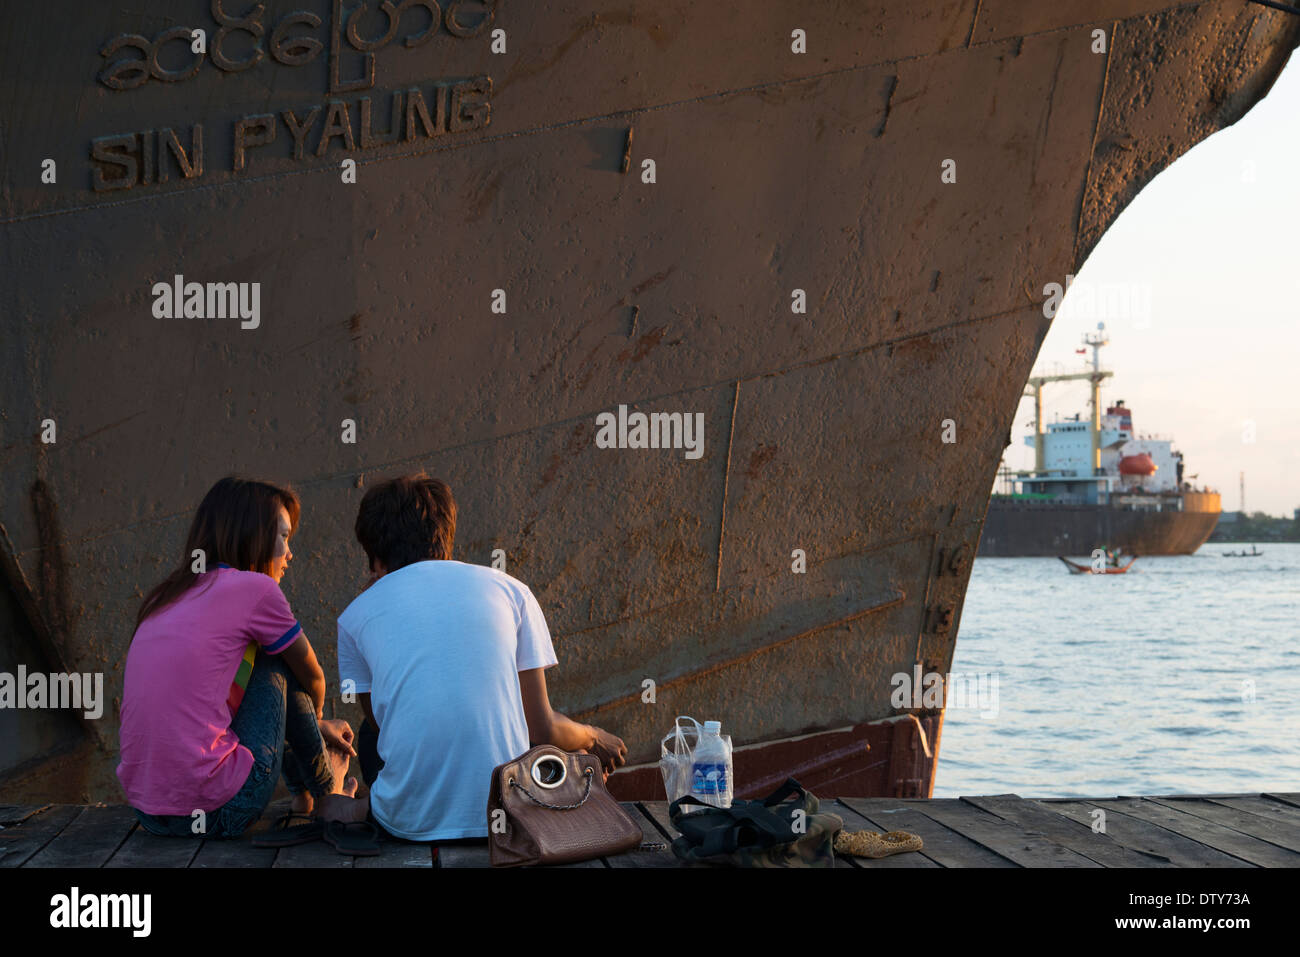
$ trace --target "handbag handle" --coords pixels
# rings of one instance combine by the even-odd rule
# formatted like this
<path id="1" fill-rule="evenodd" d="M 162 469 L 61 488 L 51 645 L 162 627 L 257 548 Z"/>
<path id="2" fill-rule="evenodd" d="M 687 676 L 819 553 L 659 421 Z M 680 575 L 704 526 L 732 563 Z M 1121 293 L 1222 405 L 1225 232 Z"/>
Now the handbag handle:
<path id="1" fill-rule="evenodd" d="M 587 767 L 584 771 L 586 782 L 583 798 L 575 804 L 567 805 L 555 805 L 544 802 L 535 797 L 512 777 L 508 779 L 508 785 L 520 791 L 526 798 L 542 808 L 553 810 L 571 810 L 576 809 L 584 805 L 590 796 L 594 771 Z"/>

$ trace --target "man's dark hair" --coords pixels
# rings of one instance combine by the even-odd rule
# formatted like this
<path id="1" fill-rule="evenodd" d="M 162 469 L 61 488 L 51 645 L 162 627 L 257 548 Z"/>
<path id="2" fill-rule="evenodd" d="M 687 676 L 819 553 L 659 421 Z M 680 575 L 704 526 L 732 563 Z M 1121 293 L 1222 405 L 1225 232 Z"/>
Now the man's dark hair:
<path id="1" fill-rule="evenodd" d="M 388 479 L 369 489 L 361 501 L 355 527 L 356 537 L 366 553 L 372 569 L 377 560 L 390 572 L 419 561 L 451 559 L 456 523 L 456 505 L 450 488 L 443 482 L 421 472 Z"/>

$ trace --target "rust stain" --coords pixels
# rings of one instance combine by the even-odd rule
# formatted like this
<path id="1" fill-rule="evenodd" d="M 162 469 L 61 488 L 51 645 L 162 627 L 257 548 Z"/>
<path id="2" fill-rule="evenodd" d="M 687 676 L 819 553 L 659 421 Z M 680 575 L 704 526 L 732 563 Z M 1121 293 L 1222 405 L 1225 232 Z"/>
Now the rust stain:
<path id="1" fill-rule="evenodd" d="M 619 353 L 616 360 L 620 363 L 635 362 L 641 360 L 647 355 L 659 344 L 666 332 L 666 326 L 660 326 L 653 329 L 645 335 L 640 337 L 634 348 L 626 349 Z"/>
<path id="2" fill-rule="evenodd" d="M 546 373 L 562 355 L 567 355 L 574 342 L 576 342 L 590 324 L 589 321 L 578 325 L 572 333 L 567 337 L 562 345 L 543 363 L 533 372 L 529 373 L 530 379 L 534 380 Z M 592 358 L 600 346 L 596 346 L 583 361 L 584 364 Z"/>
<path id="3" fill-rule="evenodd" d="M 887 354 L 891 356 L 897 355 L 907 358 L 915 359 L 928 363 L 936 362 L 946 355 L 946 348 L 935 341 L 931 335 L 923 335 L 906 339 L 900 342 L 890 344 L 887 348 Z"/>
<path id="4" fill-rule="evenodd" d="M 585 390 L 599 370 L 599 365 L 594 361 L 596 356 L 600 349 L 600 345 L 595 345 L 587 354 L 581 362 L 582 373 L 578 380 L 577 387 L 579 391 Z"/>
<path id="5" fill-rule="evenodd" d="M 666 270 L 655 274 L 632 289 L 633 296 L 638 296 L 650 288 L 664 281 L 675 270 L 675 266 L 671 266 Z"/>
<path id="6" fill-rule="evenodd" d="M 498 168 L 494 175 L 483 174 L 478 177 L 476 182 L 467 188 L 468 195 L 466 203 L 467 211 L 463 222 L 470 223 L 482 218 L 499 193 L 503 178 L 503 172 Z"/>
<path id="7" fill-rule="evenodd" d="M 580 454 L 589 444 L 587 434 L 588 422 L 581 422 L 573 427 L 561 448 L 551 454 L 537 482 L 532 489 L 533 494 L 537 494 L 554 480 L 566 458 L 573 458 Z M 532 522 L 522 532 L 526 536 L 531 530 Z"/>
<path id="8" fill-rule="evenodd" d="M 780 446 L 761 444 L 752 454 L 745 472 L 746 477 L 754 479 L 759 477 L 764 467 L 780 450 Z"/>
<path id="9" fill-rule="evenodd" d="M 56 504 L 51 492 L 43 479 L 37 479 L 32 485 L 30 495 L 36 521 L 40 552 L 38 582 L 41 611 L 58 645 L 66 646 L 70 621 L 66 561 L 63 554 Z"/>

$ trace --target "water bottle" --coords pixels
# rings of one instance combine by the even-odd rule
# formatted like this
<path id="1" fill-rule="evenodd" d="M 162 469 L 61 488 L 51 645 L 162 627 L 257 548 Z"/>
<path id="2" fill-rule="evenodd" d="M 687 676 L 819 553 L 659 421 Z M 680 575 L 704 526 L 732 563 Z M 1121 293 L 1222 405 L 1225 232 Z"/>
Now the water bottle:
<path id="1" fill-rule="evenodd" d="M 730 807 L 732 791 L 732 759 L 730 742 L 721 736 L 721 726 L 719 721 L 706 721 L 695 749 L 693 758 L 691 795 L 705 804 L 722 808 Z"/>

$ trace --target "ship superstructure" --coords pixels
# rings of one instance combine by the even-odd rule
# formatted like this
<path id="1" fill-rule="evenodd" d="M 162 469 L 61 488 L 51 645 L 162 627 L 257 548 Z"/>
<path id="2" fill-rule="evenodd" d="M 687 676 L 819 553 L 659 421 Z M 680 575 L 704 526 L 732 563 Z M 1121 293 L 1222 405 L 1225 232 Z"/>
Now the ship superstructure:
<path id="1" fill-rule="evenodd" d="M 1026 394 L 1035 399 L 1033 434 L 1025 437 L 1025 444 L 1035 450 L 1035 467 L 1029 471 L 999 473 L 1002 490 L 992 497 L 980 554 L 1005 556 L 1090 553 L 1094 548 L 1120 548 L 1136 554 L 1174 554 L 1194 552 L 1212 532 L 1220 508 L 1219 495 L 1212 490 L 1194 488 L 1184 477 L 1184 457 L 1169 438 L 1135 433 L 1131 408 L 1121 399 L 1101 412 L 1100 384 L 1114 373 L 1101 369 L 1100 349 L 1109 343 L 1102 322 L 1094 333 L 1084 337 L 1084 345 L 1092 351 L 1091 368 L 1080 372 L 1031 376 Z M 1091 393 L 1088 419 L 1078 415 L 1042 426 L 1043 387 L 1053 382 L 1088 380 Z"/>

